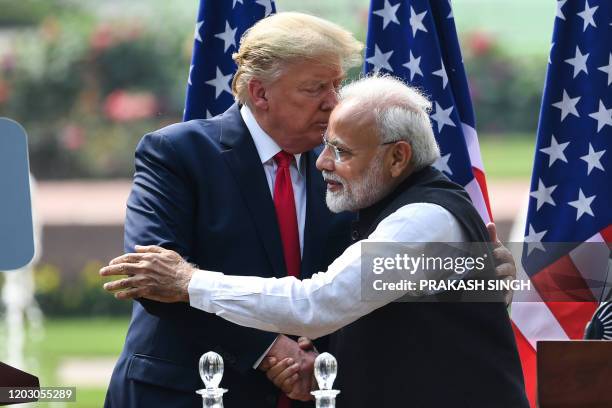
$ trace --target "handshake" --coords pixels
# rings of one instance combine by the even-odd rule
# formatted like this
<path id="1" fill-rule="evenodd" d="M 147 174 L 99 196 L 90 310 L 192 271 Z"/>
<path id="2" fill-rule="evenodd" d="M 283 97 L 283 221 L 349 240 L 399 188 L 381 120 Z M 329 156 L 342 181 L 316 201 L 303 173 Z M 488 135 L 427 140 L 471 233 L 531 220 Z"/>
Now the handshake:
<path id="1" fill-rule="evenodd" d="M 268 353 L 264 358 L 258 368 L 266 373 L 267 378 L 285 393 L 290 398 L 294 400 L 307 401 L 313 399 L 311 393 L 315 388 L 316 382 L 313 374 L 314 366 L 314 362 L 318 354 L 310 340 L 305 337 L 300 337 L 297 342 L 284 335 L 279 335 Z"/>

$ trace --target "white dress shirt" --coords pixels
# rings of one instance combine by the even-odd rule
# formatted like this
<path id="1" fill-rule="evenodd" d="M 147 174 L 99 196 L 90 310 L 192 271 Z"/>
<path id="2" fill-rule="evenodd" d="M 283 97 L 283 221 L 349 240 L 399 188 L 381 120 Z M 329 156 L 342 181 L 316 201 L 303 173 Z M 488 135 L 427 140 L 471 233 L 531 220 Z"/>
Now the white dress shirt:
<path id="1" fill-rule="evenodd" d="M 256 148 L 264 169 L 271 195 L 273 196 L 274 186 L 276 176 L 277 166 L 276 161 L 272 158 L 282 150 L 278 145 L 260 126 L 257 122 L 250 109 L 244 104 L 240 111 L 242 117 L 253 139 Z M 295 154 L 295 161 L 290 165 L 290 170 L 298 223 L 300 249 L 303 254 L 303 240 L 306 210 L 306 177 L 303 169 L 304 165 L 301 159 L 303 154 Z"/>
<path id="2" fill-rule="evenodd" d="M 316 273 L 309 279 L 299 280 L 293 277 L 275 278 L 265 278 L 250 276 L 230 276 L 218 272 L 196 271 L 193 275 L 188 288 L 191 306 L 212 313 L 237 324 L 273 332 L 305 336 L 313 339 L 328 334 L 393 301 L 405 294 L 397 291 L 384 291 L 373 301 L 363 301 L 361 295 L 361 242 L 413 243 L 442 242 L 466 242 L 466 235 L 456 218 L 448 211 L 440 206 L 428 203 L 417 203 L 404 206 L 384 219 L 367 239 L 353 244 L 323 272 Z M 421 270 L 414 274 L 400 277 L 417 281 L 424 277 Z"/>
<path id="3" fill-rule="evenodd" d="M 251 135 L 265 172 L 266 177 L 271 195 L 273 196 L 277 167 L 278 167 L 273 157 L 282 150 L 278 145 L 261 127 L 257 122 L 249 107 L 244 104 L 240 110 L 241 115 Z M 298 224 L 300 250 L 303 255 L 303 239 L 306 210 L 306 186 L 305 173 L 302 169 L 301 154 L 295 154 L 295 161 L 290 166 L 290 171 Z M 254 364 L 253 368 L 257 368 L 275 342 L 273 342 Z"/>

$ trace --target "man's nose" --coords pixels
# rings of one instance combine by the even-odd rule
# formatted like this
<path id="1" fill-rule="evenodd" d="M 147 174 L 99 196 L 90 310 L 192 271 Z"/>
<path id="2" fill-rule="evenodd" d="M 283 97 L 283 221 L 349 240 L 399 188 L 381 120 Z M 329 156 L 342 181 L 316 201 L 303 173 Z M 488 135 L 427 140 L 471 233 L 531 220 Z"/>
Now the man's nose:
<path id="1" fill-rule="evenodd" d="M 329 172 L 334 171 L 334 165 L 335 163 L 331 149 L 325 146 L 323 150 L 317 159 L 316 164 L 317 169 L 320 171 L 324 170 Z"/>
<path id="2" fill-rule="evenodd" d="M 321 110 L 327 111 L 331 111 L 338 103 L 338 94 L 335 88 L 331 88 L 327 93 L 321 105 Z"/>

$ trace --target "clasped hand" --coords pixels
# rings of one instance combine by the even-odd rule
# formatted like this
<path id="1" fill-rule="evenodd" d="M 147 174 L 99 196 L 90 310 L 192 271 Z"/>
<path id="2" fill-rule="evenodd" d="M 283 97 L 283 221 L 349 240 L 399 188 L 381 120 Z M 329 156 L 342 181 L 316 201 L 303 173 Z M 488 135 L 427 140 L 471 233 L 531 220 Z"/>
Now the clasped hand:
<path id="1" fill-rule="evenodd" d="M 279 388 L 290 398 L 295 400 L 306 401 L 313 399 L 311 392 L 314 388 L 315 382 L 313 375 L 314 365 L 314 361 L 318 354 L 314 349 L 312 342 L 303 336 L 298 339 L 297 343 L 284 335 L 279 335 L 276 341 L 258 368 L 265 372 L 267 377 L 273 384 Z"/>

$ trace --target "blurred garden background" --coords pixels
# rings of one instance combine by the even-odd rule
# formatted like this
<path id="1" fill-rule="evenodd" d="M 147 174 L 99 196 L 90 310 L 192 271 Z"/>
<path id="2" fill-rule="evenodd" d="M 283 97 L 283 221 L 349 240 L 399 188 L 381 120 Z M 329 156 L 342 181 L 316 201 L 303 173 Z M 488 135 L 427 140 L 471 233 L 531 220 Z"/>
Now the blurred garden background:
<path id="1" fill-rule="evenodd" d="M 147 132 L 181 120 L 198 4 L 198 0 L 108 0 L 101 2 L 90 0 L 0 0 L 0 117 L 8 117 L 21 123 L 28 133 L 31 171 L 37 180 L 36 211 L 42 226 L 41 258 L 35 268 L 35 298 L 45 318 L 41 328 L 28 327 L 22 368 L 40 376 L 42 385 L 77 386 L 77 403 L 37 405 L 50 406 L 101 407 L 111 368 L 122 347 L 131 307 L 102 292 L 98 269 L 122 251 L 122 222 L 133 169 L 133 154 L 137 141 Z M 459 33 L 475 111 L 484 164 L 489 181 L 493 212 L 506 237 L 515 216 L 520 212 L 521 194 L 526 198 L 533 157 L 538 116 L 556 7 L 554 0 L 453 0 L 454 14 Z M 365 43 L 369 0 L 276 0 L 278 10 L 306 11 L 348 27 Z M 0 321 L 0 360 L 8 361 L 7 326 Z"/>

